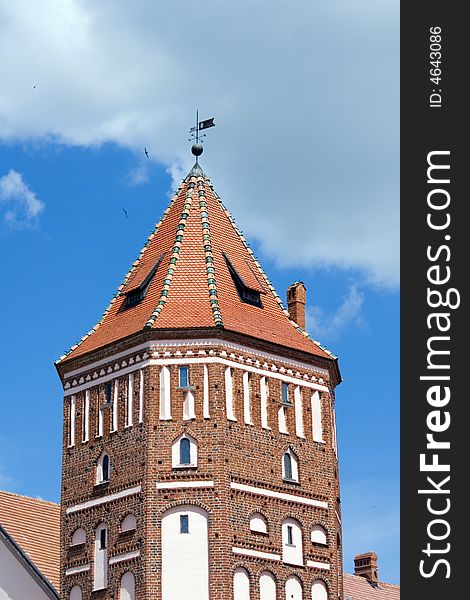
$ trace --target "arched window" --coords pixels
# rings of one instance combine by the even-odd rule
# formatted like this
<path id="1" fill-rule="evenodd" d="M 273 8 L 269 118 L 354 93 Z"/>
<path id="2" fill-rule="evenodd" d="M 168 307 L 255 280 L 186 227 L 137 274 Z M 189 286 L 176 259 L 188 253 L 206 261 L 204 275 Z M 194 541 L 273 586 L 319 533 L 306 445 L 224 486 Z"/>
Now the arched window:
<path id="1" fill-rule="evenodd" d="M 108 563 L 107 558 L 108 536 L 107 527 L 103 522 L 95 531 L 94 556 L 94 567 L 93 571 L 94 575 L 93 590 L 105 589 L 107 586 L 107 565 Z"/>
<path id="2" fill-rule="evenodd" d="M 268 571 L 264 571 L 260 576 L 259 584 L 260 586 L 260 600 L 276 600 L 276 582 L 274 577 L 272 573 Z"/>
<path id="3" fill-rule="evenodd" d="M 97 464 L 96 475 L 96 484 L 98 485 L 102 483 L 108 482 L 110 477 L 110 463 L 109 454 L 103 453 L 100 457 Z"/>
<path id="4" fill-rule="evenodd" d="M 292 451 L 289 449 L 283 454 L 282 465 L 282 475 L 284 480 L 290 482 L 299 482 L 298 469 L 298 462 L 296 457 Z"/>
<path id="5" fill-rule="evenodd" d="M 130 572 L 125 572 L 122 576 L 120 581 L 120 585 L 119 600 L 135 600 L 135 580 L 134 575 Z"/>
<path id="6" fill-rule="evenodd" d="M 289 453 L 286 452 L 284 455 L 284 478 L 287 479 L 292 480 L 292 459 Z"/>
<path id="7" fill-rule="evenodd" d="M 302 600 L 303 596 L 302 584 L 298 577 L 291 575 L 286 581 L 285 592 L 286 590 L 286 600 Z"/>
<path id="8" fill-rule="evenodd" d="M 188 438 L 184 437 L 180 439 L 180 464 L 183 465 L 190 465 L 191 463 L 190 452 L 190 441 Z"/>
<path id="9" fill-rule="evenodd" d="M 122 521 L 121 526 L 121 532 L 123 533 L 129 531 L 135 530 L 136 528 L 136 518 L 134 514 L 130 513 L 126 515 Z"/>
<path id="10" fill-rule="evenodd" d="M 172 464 L 173 468 L 180 468 L 197 467 L 197 442 L 195 438 L 186 433 L 184 433 L 175 440 L 172 445 Z"/>
<path id="11" fill-rule="evenodd" d="M 82 592 L 80 587 L 79 586 L 75 586 L 70 590 L 69 600 L 82 600 Z"/>
<path id="12" fill-rule="evenodd" d="M 321 525 L 317 524 L 312 527 L 311 534 L 311 541 L 315 543 L 326 545 L 327 543 L 327 532 L 325 528 Z"/>
<path id="13" fill-rule="evenodd" d="M 312 587 L 312 600 L 328 600 L 328 593 L 326 585 L 323 580 L 318 579 L 313 582 Z"/>
<path id="14" fill-rule="evenodd" d="M 76 546 L 81 545 L 86 543 L 86 533 L 84 529 L 80 528 L 78 528 L 73 532 L 71 540 L 71 546 Z"/>
<path id="15" fill-rule="evenodd" d="M 234 573 L 233 580 L 233 584 L 234 600 L 250 600 L 250 581 L 248 572 L 243 568 L 237 568 Z"/>
<path id="16" fill-rule="evenodd" d="M 250 523 L 250 531 L 258 533 L 267 533 L 267 522 L 265 518 L 262 514 L 258 513 L 253 513 L 250 517 L 249 521 Z"/>
<path id="17" fill-rule="evenodd" d="M 291 518 L 283 520 L 282 527 L 282 546 L 283 550 L 282 559 L 284 563 L 295 565 L 303 565 L 303 556 L 302 531 L 299 523 L 295 520 Z"/>

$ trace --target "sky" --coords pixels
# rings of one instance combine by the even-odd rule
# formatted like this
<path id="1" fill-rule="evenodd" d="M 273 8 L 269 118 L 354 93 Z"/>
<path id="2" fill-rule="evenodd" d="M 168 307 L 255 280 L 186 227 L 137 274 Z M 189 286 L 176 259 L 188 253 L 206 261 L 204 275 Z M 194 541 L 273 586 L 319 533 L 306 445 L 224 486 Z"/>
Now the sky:
<path id="1" fill-rule="evenodd" d="M 201 163 L 282 298 L 288 285 L 299 278 L 307 285 L 307 322 L 309 333 L 339 356 L 343 380 L 336 393 L 342 498 L 344 566 L 351 573 L 355 554 L 373 549 L 378 555 L 381 580 L 399 583 L 399 273 L 398 118 L 399 9 L 397 0 L 316 1 L 240 0 L 236 4 L 207 0 L 192 2 L 57 0 L 0 0 L 0 54 L 9 59 L 0 61 L 0 247 L 3 281 L 0 305 L 2 340 L 0 408 L 0 489 L 59 501 L 62 393 L 53 362 L 96 323 L 192 162 L 188 133 L 198 107 L 201 118 L 215 117 L 216 126 L 208 131 Z"/>

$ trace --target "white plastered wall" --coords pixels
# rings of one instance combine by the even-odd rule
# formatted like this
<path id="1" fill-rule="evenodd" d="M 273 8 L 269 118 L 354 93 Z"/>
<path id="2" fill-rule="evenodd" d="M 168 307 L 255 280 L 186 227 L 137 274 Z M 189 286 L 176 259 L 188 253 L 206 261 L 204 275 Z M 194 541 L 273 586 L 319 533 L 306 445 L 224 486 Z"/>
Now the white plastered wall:
<path id="1" fill-rule="evenodd" d="M 173 600 L 187 598 L 194 600 L 209 600 L 208 529 L 208 515 L 201 507 L 185 505 L 172 508 L 163 515 L 162 522 L 162 600 Z M 189 527 L 189 533 L 180 533 L 180 515 L 188 515 Z M 181 575 L 184 568 L 184 576 Z"/>

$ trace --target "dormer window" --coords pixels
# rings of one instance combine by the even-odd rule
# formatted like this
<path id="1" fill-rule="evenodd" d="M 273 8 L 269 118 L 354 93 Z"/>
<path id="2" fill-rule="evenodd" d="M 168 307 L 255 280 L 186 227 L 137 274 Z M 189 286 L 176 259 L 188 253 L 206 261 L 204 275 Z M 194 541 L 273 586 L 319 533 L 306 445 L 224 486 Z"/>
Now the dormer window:
<path id="1" fill-rule="evenodd" d="M 158 259 L 155 264 L 145 278 L 137 285 L 132 285 L 132 282 L 130 282 L 131 288 L 125 292 L 126 298 L 125 304 L 125 308 L 130 308 L 140 303 L 144 299 L 149 288 L 150 284 L 164 257 L 165 253 L 163 253 Z"/>
<path id="2" fill-rule="evenodd" d="M 226 254 L 222 253 L 227 265 L 236 289 L 242 302 L 258 307 L 262 308 L 262 304 L 260 294 L 258 290 L 249 287 L 242 278 L 235 268 Z"/>

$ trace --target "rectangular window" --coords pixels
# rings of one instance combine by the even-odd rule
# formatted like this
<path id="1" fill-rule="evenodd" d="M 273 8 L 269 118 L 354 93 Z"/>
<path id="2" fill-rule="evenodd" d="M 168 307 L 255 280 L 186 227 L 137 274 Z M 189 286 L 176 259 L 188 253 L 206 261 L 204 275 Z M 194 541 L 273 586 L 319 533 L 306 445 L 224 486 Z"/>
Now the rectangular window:
<path id="1" fill-rule="evenodd" d="M 179 387 L 182 388 L 187 388 L 189 385 L 189 367 L 187 366 L 181 366 L 179 369 Z"/>
<path id="2" fill-rule="evenodd" d="M 287 544 L 289 545 L 293 545 L 293 530 L 292 526 L 287 526 Z"/>
<path id="3" fill-rule="evenodd" d="M 180 533 L 185 534 L 189 533 L 189 516 L 187 515 L 180 515 Z"/>
<path id="4" fill-rule="evenodd" d="M 102 530 L 101 528 L 100 535 L 99 546 L 100 550 L 103 550 L 107 548 L 107 531 L 104 527 Z"/>
<path id="5" fill-rule="evenodd" d="M 69 446 L 71 447 L 75 445 L 75 424 L 76 402 L 76 396 L 72 395 L 70 399 L 70 403 L 69 407 L 70 413 L 70 429 Z"/>
<path id="6" fill-rule="evenodd" d="M 284 382 L 282 382 L 281 397 L 282 403 L 285 404 L 289 404 L 289 388 L 288 383 Z"/>
<path id="7" fill-rule="evenodd" d="M 86 390 L 85 392 L 83 416 L 83 442 L 87 442 L 89 439 L 89 419 L 90 397 L 90 391 Z"/>
<path id="8" fill-rule="evenodd" d="M 105 394 L 106 404 L 110 404 L 111 403 L 112 391 L 112 385 L 111 381 L 105 384 Z"/>

